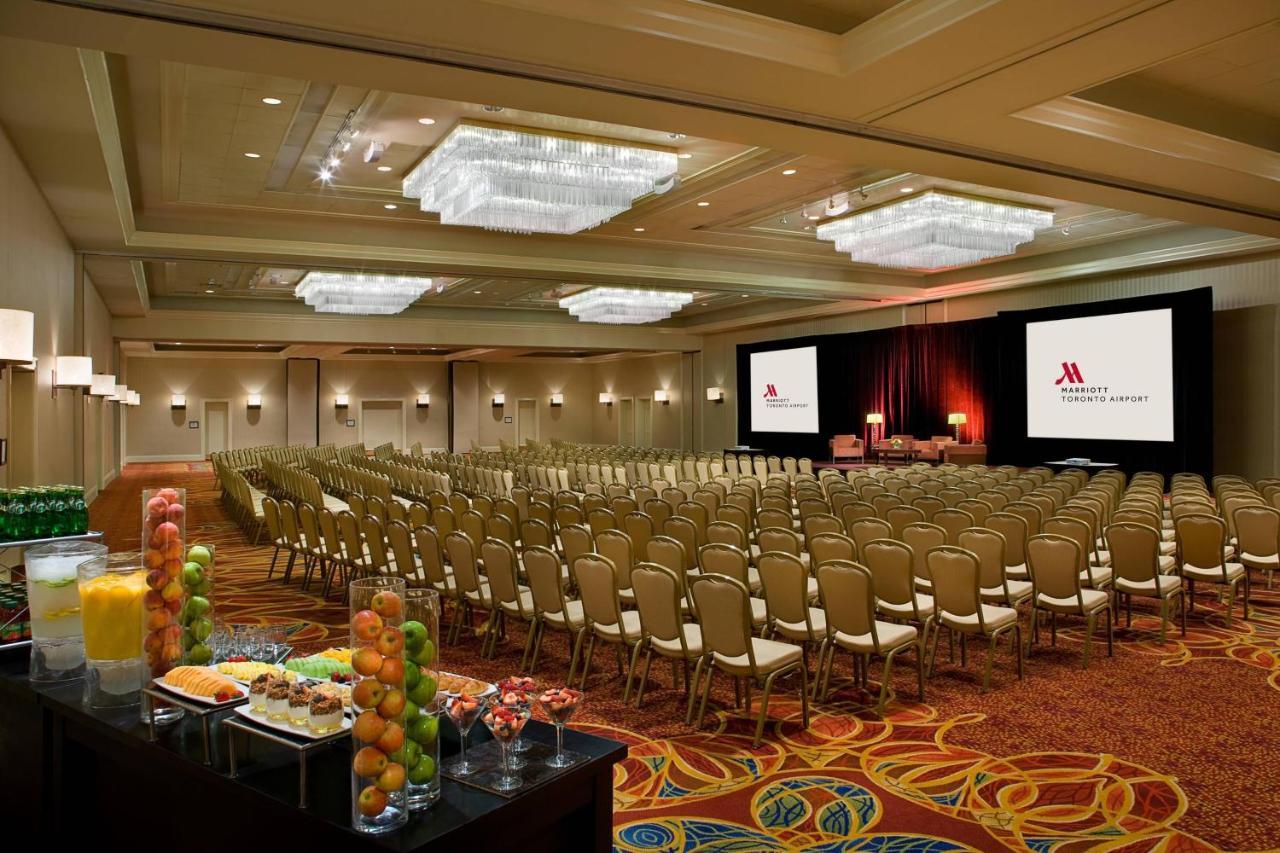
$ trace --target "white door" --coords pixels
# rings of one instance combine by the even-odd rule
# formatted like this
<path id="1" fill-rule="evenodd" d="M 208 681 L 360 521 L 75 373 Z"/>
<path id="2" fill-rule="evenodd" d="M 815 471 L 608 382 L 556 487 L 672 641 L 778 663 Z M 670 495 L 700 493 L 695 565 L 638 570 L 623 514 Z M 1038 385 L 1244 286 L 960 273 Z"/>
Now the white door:
<path id="1" fill-rule="evenodd" d="M 398 449 L 404 448 L 403 424 L 403 404 L 399 401 L 362 401 L 363 442 L 368 449 L 390 442 Z"/>
<path id="2" fill-rule="evenodd" d="M 647 398 L 641 398 L 636 401 L 636 442 L 637 446 L 645 447 L 652 446 L 653 442 L 652 435 L 652 413 L 651 400 Z"/>
<path id="3" fill-rule="evenodd" d="M 527 440 L 538 441 L 538 420 L 537 399 L 524 398 L 518 400 L 517 419 L 517 444 L 523 448 Z"/>
<path id="4" fill-rule="evenodd" d="M 634 400 L 630 398 L 621 398 L 619 402 L 619 444 L 623 446 L 635 446 L 635 429 Z"/>
<path id="5" fill-rule="evenodd" d="M 204 422 L 205 456 L 230 449 L 229 432 L 229 404 L 225 402 L 218 402 L 206 401 L 204 408 L 205 424 Z"/>

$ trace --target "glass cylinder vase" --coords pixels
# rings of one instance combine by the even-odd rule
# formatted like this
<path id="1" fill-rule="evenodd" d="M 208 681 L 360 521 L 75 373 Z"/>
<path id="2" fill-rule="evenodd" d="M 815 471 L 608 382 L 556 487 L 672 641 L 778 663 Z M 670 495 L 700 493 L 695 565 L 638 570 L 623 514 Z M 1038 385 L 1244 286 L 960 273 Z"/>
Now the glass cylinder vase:
<path id="1" fill-rule="evenodd" d="M 359 677 L 352 689 L 351 704 L 354 717 L 352 728 L 351 823 L 356 831 L 373 834 L 391 832 L 405 825 L 408 818 L 405 722 L 407 699 L 405 692 L 404 623 L 406 584 L 402 578 L 376 577 L 353 580 L 349 585 L 350 635 L 353 668 Z"/>
<path id="2" fill-rule="evenodd" d="M 147 674 L 143 654 L 143 600 L 148 590 L 141 552 L 101 554 L 78 565 L 78 582 L 86 662 L 83 702 L 91 708 L 117 708 L 139 704 L 140 689 Z"/>
<path id="3" fill-rule="evenodd" d="M 25 559 L 30 627 L 32 641 L 29 674 L 33 682 L 51 682 L 72 680 L 83 676 L 85 663 L 83 626 L 77 573 L 80 563 L 107 554 L 107 547 L 96 542 L 74 541 L 52 543 L 27 549 Z"/>
<path id="4" fill-rule="evenodd" d="M 213 635 L 215 624 L 213 601 L 213 584 L 216 553 L 215 546 L 211 544 L 192 544 L 186 549 L 181 576 L 184 600 L 178 614 L 178 622 L 182 630 L 183 665 L 208 666 L 214 660 Z"/>
<path id="5" fill-rule="evenodd" d="M 142 551 L 147 590 L 143 600 L 143 652 L 150 679 L 162 677 L 181 662 L 183 655 L 183 629 L 178 621 L 187 597 L 182 582 L 186 550 L 185 490 L 174 488 L 142 490 Z M 183 715 L 182 709 L 159 700 L 143 704 L 142 714 L 144 722 L 148 721 L 148 707 L 150 707 L 150 721 L 160 724 L 175 722 Z"/>
<path id="6" fill-rule="evenodd" d="M 439 731 L 442 711 L 438 696 L 438 679 L 439 629 L 441 602 L 439 593 L 433 589 L 418 588 L 407 590 L 405 604 L 406 620 L 402 627 L 405 638 L 405 686 L 408 700 L 404 725 L 406 736 L 404 759 L 408 778 L 408 800 L 410 810 L 415 812 L 430 808 L 440 798 L 439 753 Z"/>

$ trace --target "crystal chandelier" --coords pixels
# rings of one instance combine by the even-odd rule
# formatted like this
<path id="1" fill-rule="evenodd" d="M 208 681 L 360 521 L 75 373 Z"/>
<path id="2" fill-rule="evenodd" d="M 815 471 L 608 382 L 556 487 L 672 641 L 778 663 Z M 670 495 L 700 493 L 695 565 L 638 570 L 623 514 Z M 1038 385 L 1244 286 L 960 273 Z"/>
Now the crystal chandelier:
<path id="1" fill-rule="evenodd" d="M 570 234 L 592 228 L 629 209 L 636 198 L 655 190 L 655 185 L 677 173 L 677 152 L 607 140 L 562 136 L 539 130 L 477 124 L 464 121 L 455 126 L 439 145 L 403 180 L 403 196 L 418 200 L 422 211 L 438 213 L 443 224 L 476 226 L 506 232 Z"/>
<path id="2" fill-rule="evenodd" d="M 307 273 L 295 288 L 294 295 L 304 301 L 318 312 L 359 315 L 385 315 L 398 314 L 422 296 L 431 287 L 432 279 L 390 274 L 372 274 L 311 271 Z"/>
<path id="3" fill-rule="evenodd" d="M 816 235 L 820 240 L 833 241 L 838 252 L 848 252 L 854 261 L 885 267 L 928 270 L 972 264 L 991 258 L 1013 253 L 1020 244 L 1033 240 L 1037 230 L 1053 225 L 1053 212 L 999 201 L 969 197 L 932 190 L 865 210 L 817 226 Z"/>
<path id="4" fill-rule="evenodd" d="M 692 293 L 607 287 L 596 287 L 561 299 L 559 305 L 581 321 L 605 324 L 642 324 L 666 319 L 693 300 Z"/>

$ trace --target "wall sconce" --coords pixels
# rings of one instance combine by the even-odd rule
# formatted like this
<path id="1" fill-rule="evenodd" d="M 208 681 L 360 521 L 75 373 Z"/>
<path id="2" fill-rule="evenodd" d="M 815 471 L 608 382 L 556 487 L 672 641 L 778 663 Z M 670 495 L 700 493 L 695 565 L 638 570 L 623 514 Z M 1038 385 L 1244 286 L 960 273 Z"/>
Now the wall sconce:
<path id="1" fill-rule="evenodd" d="M 171 410 L 182 410 L 186 408 L 186 397 L 182 394 L 175 394 L 171 396 Z"/>
<path id="2" fill-rule="evenodd" d="M 346 394 L 339 394 L 335 396 L 335 409 L 346 409 L 349 405 L 349 396 Z"/>
<path id="3" fill-rule="evenodd" d="M 669 392 L 662 389 L 658 389 L 653 392 L 653 400 L 664 405 L 669 405 L 670 401 Z"/>
<path id="4" fill-rule="evenodd" d="M 55 361 L 55 366 L 53 376 L 53 392 L 55 397 L 57 389 L 64 388 L 90 388 L 92 384 L 92 361 L 91 357 L 71 356 L 58 356 Z"/>
<path id="5" fill-rule="evenodd" d="M 132 406 L 140 406 L 140 393 L 135 391 L 129 390 L 127 405 Z"/>
<path id="6" fill-rule="evenodd" d="M 550 407 L 562 407 L 564 398 L 562 393 L 556 393 L 551 395 L 550 400 Z"/>
<path id="7" fill-rule="evenodd" d="M 961 426 L 967 422 L 967 415 L 964 413 L 948 413 L 948 424 L 955 426 L 955 442 L 960 444 Z"/>
<path id="8" fill-rule="evenodd" d="M 252 410 L 259 410 L 262 406 L 262 396 L 259 394 L 249 394 L 247 398 L 247 409 Z"/>
<path id="9" fill-rule="evenodd" d="M 711 402 L 722 403 L 724 399 L 724 395 L 723 388 L 716 386 L 706 388 L 706 399 Z"/>
<path id="10" fill-rule="evenodd" d="M 108 401 L 127 404 L 129 390 L 126 385 L 115 385 L 113 394 L 107 397 Z"/>
<path id="11" fill-rule="evenodd" d="M 95 374 L 91 376 L 91 384 L 88 393 L 91 396 L 102 397 L 108 397 L 114 394 L 115 388 L 115 376 L 108 374 Z"/>
<path id="12" fill-rule="evenodd" d="M 492 407 L 501 407 L 505 405 L 505 394 L 499 393 L 493 396 L 492 401 Z"/>
<path id="13" fill-rule="evenodd" d="M 416 408 L 423 409 L 429 408 L 430 402 L 430 394 L 418 394 L 416 400 Z"/>
<path id="14" fill-rule="evenodd" d="M 7 366 L 25 365 L 34 362 L 34 314 L 29 311 L 10 309 L 0 309 L 0 370 Z"/>
<path id="15" fill-rule="evenodd" d="M 602 392 L 598 396 L 598 402 L 607 406 L 612 406 L 613 403 L 612 394 Z"/>

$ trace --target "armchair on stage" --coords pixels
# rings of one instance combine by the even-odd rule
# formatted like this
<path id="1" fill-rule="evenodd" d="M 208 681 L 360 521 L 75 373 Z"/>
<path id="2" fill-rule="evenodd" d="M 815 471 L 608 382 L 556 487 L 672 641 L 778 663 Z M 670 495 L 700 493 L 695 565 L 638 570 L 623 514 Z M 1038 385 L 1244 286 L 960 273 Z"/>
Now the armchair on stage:
<path id="1" fill-rule="evenodd" d="M 836 435 L 829 442 L 831 453 L 832 462 L 843 460 L 854 459 L 861 461 L 864 456 L 863 440 L 855 435 Z"/>

